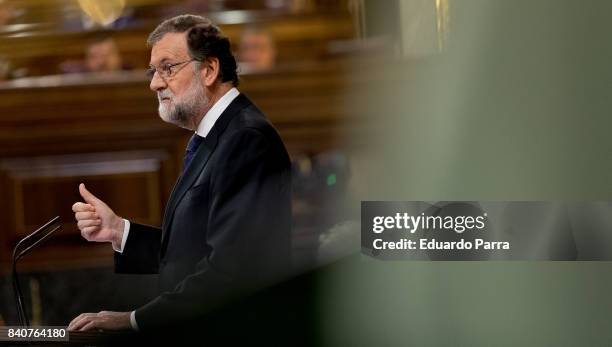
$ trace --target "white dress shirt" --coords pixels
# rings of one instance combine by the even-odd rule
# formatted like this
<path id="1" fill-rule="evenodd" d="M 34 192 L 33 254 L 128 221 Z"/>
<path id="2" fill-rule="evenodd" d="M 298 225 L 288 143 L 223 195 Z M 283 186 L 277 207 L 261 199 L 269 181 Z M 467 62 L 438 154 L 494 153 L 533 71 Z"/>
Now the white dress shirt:
<path id="1" fill-rule="evenodd" d="M 229 105 L 240 93 L 236 88 L 232 88 L 222 96 L 208 111 L 200 122 L 195 132 L 198 135 L 202 137 L 206 137 L 218 119 Z M 113 249 L 117 252 L 122 253 L 129 233 L 130 223 L 127 219 L 124 219 L 124 230 L 121 244 L 119 248 L 116 248 L 113 244 Z M 133 329 L 137 331 L 139 330 L 135 317 L 135 311 L 132 311 L 130 315 L 130 322 Z"/>

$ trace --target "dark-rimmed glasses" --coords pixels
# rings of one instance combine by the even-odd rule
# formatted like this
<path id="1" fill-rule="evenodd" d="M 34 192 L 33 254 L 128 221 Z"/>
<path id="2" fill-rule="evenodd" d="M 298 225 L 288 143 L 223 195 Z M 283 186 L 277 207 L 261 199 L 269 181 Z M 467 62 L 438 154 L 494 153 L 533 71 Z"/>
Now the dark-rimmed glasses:
<path id="1" fill-rule="evenodd" d="M 153 66 L 149 66 L 146 73 L 149 78 L 152 79 L 156 71 L 163 80 L 172 78 L 186 65 L 191 62 L 196 61 L 196 59 L 189 60 L 172 64 L 166 63 L 161 66 L 157 67 Z M 178 66 L 182 65 L 182 67 Z"/>

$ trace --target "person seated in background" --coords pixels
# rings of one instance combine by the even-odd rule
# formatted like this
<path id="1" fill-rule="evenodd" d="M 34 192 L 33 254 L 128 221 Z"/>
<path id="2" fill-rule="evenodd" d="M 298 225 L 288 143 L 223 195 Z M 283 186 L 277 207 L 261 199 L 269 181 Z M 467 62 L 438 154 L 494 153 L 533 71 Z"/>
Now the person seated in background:
<path id="1" fill-rule="evenodd" d="M 121 55 L 115 42 L 112 38 L 108 37 L 93 42 L 87 47 L 86 54 L 85 65 L 88 72 L 118 71 L 122 69 L 122 60 Z"/>
<path id="2" fill-rule="evenodd" d="M 0 82 L 3 81 L 11 79 L 11 67 L 10 62 L 6 59 L 0 56 Z"/>
<path id="3" fill-rule="evenodd" d="M 0 27 L 6 25 L 12 24 L 16 16 L 16 12 L 14 6 L 6 1 L 7 0 L 0 0 Z"/>
<path id="4" fill-rule="evenodd" d="M 275 65 L 276 61 L 276 53 L 275 40 L 270 32 L 260 27 L 248 27 L 242 32 L 239 43 L 237 57 L 238 57 L 239 65 L 242 70 L 255 71 L 264 71 L 272 69 Z"/>
<path id="5" fill-rule="evenodd" d="M 109 37 L 99 37 L 90 42 L 86 50 L 84 61 L 65 61 L 60 66 L 61 73 L 76 73 L 99 72 L 105 72 L 120 71 L 128 68 L 122 64 L 122 58 L 119 50 L 113 38 Z"/>

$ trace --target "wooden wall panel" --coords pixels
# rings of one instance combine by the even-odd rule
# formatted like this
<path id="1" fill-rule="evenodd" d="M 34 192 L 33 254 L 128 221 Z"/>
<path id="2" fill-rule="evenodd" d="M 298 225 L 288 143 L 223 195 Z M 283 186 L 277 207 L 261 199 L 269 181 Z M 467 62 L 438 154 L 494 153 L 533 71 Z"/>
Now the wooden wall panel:
<path id="1" fill-rule="evenodd" d="M 95 152 L 72 155 L 63 155 L 5 159 L 0 161 L 3 190 L 6 194 L 2 200 L 2 224 L 7 227 L 4 231 L 6 245 L 13 245 L 20 239 L 54 216 L 59 215 L 62 221 L 62 228 L 54 238 L 63 241 L 53 247 L 78 241 L 80 237 L 71 208 L 74 202 L 83 200 L 78 193 L 78 184 L 84 182 L 91 191 L 112 207 L 117 214 L 128 216 L 132 220 L 153 225 L 160 225 L 165 199 L 170 188 L 168 183 L 174 180 L 172 166 L 170 153 L 158 150 L 154 151 Z M 109 253 L 103 252 L 101 261 L 106 264 Z M 95 261 L 96 253 L 92 253 L 90 261 Z M 8 252 L 3 251 L 5 260 Z"/>
<path id="2" fill-rule="evenodd" d="M 77 201 L 82 201 L 77 189 L 79 183 L 85 182 L 89 189 L 114 208 L 116 213 L 129 212 L 132 218 L 150 224 L 159 224 L 161 220 L 161 192 L 165 187 L 161 187 L 162 163 L 169 160 L 169 154 L 157 151 L 94 153 L 68 156 L 52 156 L 0 161 L 0 170 L 3 170 L 12 199 L 5 201 L 13 207 L 14 231 L 16 236 L 21 237 L 57 214 L 62 218 L 64 233 L 75 233 L 75 229 L 71 205 Z"/>

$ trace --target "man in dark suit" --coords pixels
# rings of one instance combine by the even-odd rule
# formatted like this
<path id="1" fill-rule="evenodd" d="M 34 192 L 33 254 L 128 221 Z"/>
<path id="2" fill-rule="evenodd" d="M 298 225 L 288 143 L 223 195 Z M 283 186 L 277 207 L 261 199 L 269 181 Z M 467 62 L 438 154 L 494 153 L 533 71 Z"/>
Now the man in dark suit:
<path id="1" fill-rule="evenodd" d="M 159 273 L 160 295 L 145 305 L 131 312 L 115 312 L 83 313 L 69 324 L 69 330 L 110 330 L 131 329 L 148 332 L 167 326 L 193 322 L 232 299 L 280 279 L 290 267 L 290 160 L 280 137 L 259 109 L 244 95 L 237 91 L 236 62 L 231 52 L 229 41 L 211 22 L 200 16 L 184 15 L 169 19 L 158 26 L 149 37 L 148 44 L 152 47 L 150 67 L 151 79 L 150 88 L 158 95 L 160 116 L 163 120 L 195 132 L 186 151 L 184 169 L 175 186 L 167 205 L 161 228 L 132 223 L 118 216 L 103 202 L 93 195 L 81 183 L 79 190 L 85 202 L 77 202 L 72 206 L 82 235 L 88 241 L 111 242 L 115 251 L 115 270 L 120 273 Z"/>

